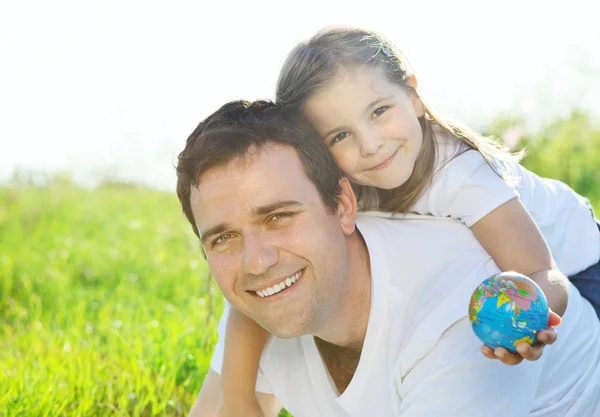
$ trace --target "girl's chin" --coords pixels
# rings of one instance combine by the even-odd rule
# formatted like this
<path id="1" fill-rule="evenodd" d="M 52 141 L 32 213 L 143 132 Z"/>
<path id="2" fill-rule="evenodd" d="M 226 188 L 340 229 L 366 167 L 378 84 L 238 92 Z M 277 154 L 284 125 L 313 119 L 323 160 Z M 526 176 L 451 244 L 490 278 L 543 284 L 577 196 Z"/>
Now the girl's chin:
<path id="1" fill-rule="evenodd" d="M 395 183 L 393 184 L 389 184 L 375 185 L 375 187 L 385 191 L 391 191 L 396 189 L 402 185 L 404 183 L 398 183 L 400 184 Z"/>
<path id="2" fill-rule="evenodd" d="M 392 191 L 403 185 L 404 182 L 392 181 L 387 180 L 389 181 L 383 180 L 385 181 L 372 181 L 370 185 L 383 191 Z"/>
<path id="3" fill-rule="evenodd" d="M 358 185 L 372 187 L 383 190 L 390 190 L 388 191 L 394 190 L 401 186 L 405 182 L 390 181 L 386 178 L 385 180 L 381 181 L 374 180 L 371 178 L 356 178 L 348 176 L 351 182 Z"/>

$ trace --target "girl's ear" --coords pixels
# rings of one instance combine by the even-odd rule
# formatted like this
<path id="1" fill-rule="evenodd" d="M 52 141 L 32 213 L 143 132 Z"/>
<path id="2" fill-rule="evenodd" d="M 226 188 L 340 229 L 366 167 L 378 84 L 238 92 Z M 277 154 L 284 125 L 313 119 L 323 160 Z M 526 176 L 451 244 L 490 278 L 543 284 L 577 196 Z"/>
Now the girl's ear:
<path id="1" fill-rule="evenodd" d="M 424 104 L 415 90 L 411 90 L 411 99 L 415 113 L 417 118 L 422 118 L 425 114 L 425 108 Z"/>
<path id="2" fill-rule="evenodd" d="M 357 202 L 356 197 L 349 181 L 347 178 L 344 177 L 340 180 L 341 192 L 338 198 L 338 206 L 337 213 L 342 229 L 347 236 L 353 233 L 355 229 L 355 223 L 357 212 Z"/>
<path id="3" fill-rule="evenodd" d="M 408 86 L 414 90 L 416 90 L 418 87 L 418 83 L 416 77 L 413 75 L 411 75 L 406 81 L 407 86 Z"/>
<path id="4" fill-rule="evenodd" d="M 416 116 L 419 118 L 423 117 L 425 113 L 425 107 L 422 101 L 418 92 L 418 85 L 416 77 L 413 75 L 406 80 L 406 84 L 409 88 L 409 96 L 411 100 Z"/>

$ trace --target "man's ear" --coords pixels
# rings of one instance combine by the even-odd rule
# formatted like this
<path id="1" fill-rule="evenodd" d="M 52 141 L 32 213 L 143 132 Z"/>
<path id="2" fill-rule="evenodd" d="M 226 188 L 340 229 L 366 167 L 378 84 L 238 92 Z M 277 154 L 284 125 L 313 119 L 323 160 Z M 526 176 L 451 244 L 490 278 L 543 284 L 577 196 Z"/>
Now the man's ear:
<path id="1" fill-rule="evenodd" d="M 337 213 L 343 230 L 346 235 L 349 235 L 353 233 L 355 228 L 355 223 L 357 212 L 357 200 L 349 180 L 344 176 L 340 181 L 341 192 L 338 198 L 338 206 Z"/>

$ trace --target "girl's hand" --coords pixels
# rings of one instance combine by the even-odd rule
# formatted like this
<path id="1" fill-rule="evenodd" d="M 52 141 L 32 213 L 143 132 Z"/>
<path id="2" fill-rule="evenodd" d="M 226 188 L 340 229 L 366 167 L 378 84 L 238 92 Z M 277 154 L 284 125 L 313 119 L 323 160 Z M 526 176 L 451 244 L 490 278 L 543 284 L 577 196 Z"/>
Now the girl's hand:
<path id="1" fill-rule="evenodd" d="M 501 347 L 494 350 L 487 346 L 481 348 L 482 353 L 489 359 L 497 359 L 506 365 L 516 365 L 520 363 L 525 359 L 532 361 L 538 360 L 542 355 L 545 345 L 553 344 L 557 338 L 557 333 L 554 327 L 559 325 L 561 321 L 561 317 L 550 309 L 548 328 L 537 333 L 538 341 L 534 346 L 524 342 L 517 345 L 517 353 L 511 353 L 506 349 Z"/>
<path id="2" fill-rule="evenodd" d="M 215 417 L 264 417 L 262 409 L 255 395 L 252 395 L 246 398 L 242 395 L 232 395 L 230 396 L 223 396 L 218 407 L 217 412 Z"/>

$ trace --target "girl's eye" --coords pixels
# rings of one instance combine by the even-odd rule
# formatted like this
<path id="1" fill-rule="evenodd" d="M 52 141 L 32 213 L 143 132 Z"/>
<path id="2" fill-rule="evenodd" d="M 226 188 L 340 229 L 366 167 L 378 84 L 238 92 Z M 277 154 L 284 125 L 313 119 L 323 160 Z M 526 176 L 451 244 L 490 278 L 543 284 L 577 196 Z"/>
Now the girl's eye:
<path id="1" fill-rule="evenodd" d="M 331 140 L 331 144 L 333 144 L 343 140 L 344 139 L 348 136 L 348 134 L 347 132 L 343 132 L 337 135 Z"/>
<path id="2" fill-rule="evenodd" d="M 384 113 L 388 108 L 387 106 L 383 106 L 379 108 L 378 108 L 373 112 L 373 116 L 376 117 L 377 117 Z"/>

